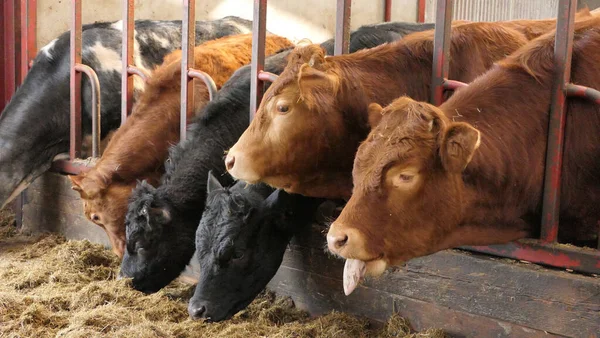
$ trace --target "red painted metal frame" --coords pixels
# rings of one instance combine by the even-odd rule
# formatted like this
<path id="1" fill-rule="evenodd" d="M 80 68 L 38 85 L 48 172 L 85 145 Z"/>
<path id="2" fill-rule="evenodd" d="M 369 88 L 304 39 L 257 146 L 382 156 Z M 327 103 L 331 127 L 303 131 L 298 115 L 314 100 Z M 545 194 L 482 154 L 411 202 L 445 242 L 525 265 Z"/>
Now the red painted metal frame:
<path id="1" fill-rule="evenodd" d="M 4 23 L 3 29 L 5 50 L 4 48 L 5 76 L 3 80 L 4 84 L 4 104 L 8 103 L 16 89 L 16 52 L 15 48 L 16 44 L 16 27 L 15 18 L 16 10 L 14 1 L 10 0 L 11 1 L 4 1 L 3 5 Z"/>
<path id="2" fill-rule="evenodd" d="M 384 16 L 384 21 L 386 22 L 390 22 L 391 20 L 392 4 L 392 0 L 385 0 L 384 5 L 385 3 Z"/>
<path id="3" fill-rule="evenodd" d="M 440 106 L 443 102 L 444 82 L 447 81 L 449 65 L 449 57 L 450 39 L 452 18 L 453 6 L 453 0 L 438 0 L 436 11 L 436 20 L 434 38 L 434 44 L 433 61 L 430 101 L 433 105 Z"/>
<path id="4" fill-rule="evenodd" d="M 334 51 L 334 55 L 348 54 L 349 50 L 350 22 L 351 8 L 351 0 L 337 0 L 336 15 L 336 26 L 335 30 Z"/>
<path id="5" fill-rule="evenodd" d="M 190 115 L 193 108 L 194 97 L 193 84 L 193 78 L 190 77 L 188 72 L 191 63 L 192 67 L 195 63 L 194 58 L 195 34 L 195 0 L 184 0 L 183 5 L 184 9 L 182 25 L 182 49 L 181 72 L 181 99 L 180 122 L 180 141 L 182 142 L 186 139 L 187 123 L 187 116 Z"/>
<path id="6" fill-rule="evenodd" d="M 82 23 L 81 18 L 82 2 L 78 0 L 72 0 L 72 22 L 70 34 L 70 147 L 69 154 L 71 160 L 79 158 L 81 150 L 81 97 L 81 73 L 77 71 L 75 66 L 81 63 L 82 59 L 81 49 L 82 47 Z"/>
<path id="7" fill-rule="evenodd" d="M 264 81 L 258 76 L 264 69 L 265 51 L 267 0 L 254 0 L 252 35 L 252 48 L 251 71 L 251 84 L 250 101 L 249 120 L 252 121 L 264 94 Z"/>
<path id="8" fill-rule="evenodd" d="M 418 4 L 417 21 L 419 23 L 424 23 L 425 21 L 425 20 L 426 0 L 418 0 Z"/>
<path id="9" fill-rule="evenodd" d="M 561 180 L 565 124 L 566 118 L 566 85 L 570 80 L 572 48 L 574 32 L 574 24 L 577 7 L 577 0 L 561 0 L 559 3 L 556 34 L 556 40 L 554 52 L 555 56 L 554 83 L 553 83 L 550 121 L 547 151 L 542 215 L 541 240 L 547 242 L 555 242 L 557 238 L 559 222 Z"/>
<path id="10" fill-rule="evenodd" d="M 555 243 L 558 230 L 558 213 L 560 190 L 560 178 L 564 137 L 565 105 L 567 96 L 585 98 L 600 105 L 600 91 L 569 83 L 570 75 L 574 17 L 577 7 L 577 0 L 560 0 L 558 12 L 555 51 L 555 79 L 551 109 L 546 175 L 542 232 L 541 241 L 536 239 L 520 240 L 503 245 L 481 246 L 463 246 L 462 249 L 499 256 L 523 260 L 554 267 L 565 268 L 588 273 L 600 274 L 600 250 L 564 246 Z M 432 79 L 432 103 L 438 105 L 442 103 L 444 89 L 452 90 L 468 85 L 460 82 L 446 79 L 448 72 L 447 58 L 452 6 L 451 0 L 438 0 L 436 16 L 436 28 L 434 46 L 434 67 Z"/>
<path id="11" fill-rule="evenodd" d="M 7 79 L 5 79 L 6 70 L 5 65 L 5 40 L 4 33 L 6 30 L 4 24 L 6 21 L 4 15 L 4 5 L 0 3 L 0 18 L 1 20 L 0 27 L 2 31 L 0 34 L 0 73 L 3 76 L 0 76 L 0 112 L 2 112 L 8 100 L 5 96 L 5 82 L 7 82 Z"/>
<path id="12" fill-rule="evenodd" d="M 125 123 L 127 118 L 131 111 L 133 99 L 133 72 L 130 72 L 130 68 L 134 62 L 134 57 L 133 59 L 135 20 L 134 22 L 135 12 L 135 7 L 134 0 L 123 0 L 122 6 L 122 66 L 121 75 L 122 79 L 121 88 L 121 126 Z"/>

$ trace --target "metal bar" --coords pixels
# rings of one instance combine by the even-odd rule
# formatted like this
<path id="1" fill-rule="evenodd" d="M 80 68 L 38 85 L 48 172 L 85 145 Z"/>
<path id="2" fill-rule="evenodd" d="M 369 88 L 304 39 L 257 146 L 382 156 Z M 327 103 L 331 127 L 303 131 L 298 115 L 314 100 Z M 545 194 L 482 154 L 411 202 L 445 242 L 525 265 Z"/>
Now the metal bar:
<path id="1" fill-rule="evenodd" d="M 351 0 L 337 0 L 336 13 L 336 24 L 334 46 L 334 55 L 348 54 L 349 50 L 350 24 L 351 4 Z"/>
<path id="2" fill-rule="evenodd" d="M 5 62 L 6 55 L 5 54 L 5 35 L 6 27 L 4 26 L 6 22 L 5 13 L 4 9 L 5 5 L 0 3 L 0 28 L 3 32 L 0 32 L 0 72 L 1 76 L 0 81 L 0 112 L 2 112 L 8 99 L 5 92 L 5 84 L 9 81 L 6 77 L 7 73 Z"/>
<path id="3" fill-rule="evenodd" d="M 459 88 L 466 87 L 468 86 L 468 84 L 460 81 L 444 79 L 444 81 L 442 85 L 444 90 L 455 90 Z"/>
<path id="4" fill-rule="evenodd" d="M 128 65 L 127 68 L 127 73 L 130 75 L 136 75 L 140 77 L 144 82 L 147 82 L 149 76 L 146 72 L 139 68 L 131 65 Z"/>
<path id="5" fill-rule="evenodd" d="M 80 0 L 72 0 L 72 17 L 70 37 L 70 150 L 69 152 L 71 160 L 80 157 L 81 145 L 81 74 L 76 69 L 76 65 L 81 63 L 82 57 L 81 53 L 82 43 L 82 29 L 81 12 L 82 6 Z"/>
<path id="6" fill-rule="evenodd" d="M 191 116 L 194 104 L 193 78 L 190 77 L 188 72 L 191 67 L 189 66 L 194 66 L 195 28 L 195 0 L 184 0 L 184 11 L 182 23 L 182 50 L 181 73 L 181 96 L 180 119 L 180 141 L 182 142 L 186 139 L 187 121 L 187 116 Z"/>
<path id="7" fill-rule="evenodd" d="M 527 261 L 532 263 L 543 264 L 549 266 L 560 268 L 571 269 L 578 272 L 600 274 L 600 251 L 596 250 L 565 246 L 560 244 L 552 243 L 542 243 L 536 240 L 520 240 L 501 245 L 479 246 L 469 246 L 459 247 L 461 249 Z"/>
<path id="8" fill-rule="evenodd" d="M 267 0 L 254 0 L 254 4 L 252 30 L 252 49 L 251 72 L 251 82 L 250 103 L 249 120 L 252 121 L 252 120 L 261 100 L 264 92 L 264 82 L 257 76 L 264 70 L 265 52 L 266 22 Z"/>
<path id="9" fill-rule="evenodd" d="M 278 75 L 275 74 L 270 72 L 262 71 L 258 73 L 258 78 L 263 81 L 268 81 L 272 83 L 273 82 L 278 78 Z"/>
<path id="10" fill-rule="evenodd" d="M 217 92 L 217 87 L 214 81 L 210 75 L 202 71 L 191 68 L 188 71 L 188 76 L 191 78 L 196 78 L 202 80 L 205 84 L 207 88 L 209 95 L 209 101 L 212 101 Z"/>
<path id="11" fill-rule="evenodd" d="M 562 161 L 564 141 L 564 131 L 566 116 L 566 85 L 570 80 L 572 50 L 574 31 L 574 20 L 577 9 L 577 0 L 560 0 L 558 8 L 557 25 L 555 36 L 554 61 L 554 81 L 553 85 L 549 127 L 548 143 L 546 155 L 546 164 L 544 182 L 544 190 L 542 211 L 541 240 L 547 242 L 555 242 L 557 238 L 559 222 Z"/>
<path id="12" fill-rule="evenodd" d="M 437 106 L 443 104 L 444 83 L 448 77 L 449 61 L 449 54 L 451 27 L 453 7 L 453 0 L 437 0 L 434 42 L 433 63 L 431 89 L 431 95 L 430 102 Z"/>
<path id="13" fill-rule="evenodd" d="M 37 53 L 36 29 L 37 27 L 37 0 L 28 0 L 27 9 L 27 63 L 30 68 L 30 65 L 34 60 Z"/>
<path id="14" fill-rule="evenodd" d="M 19 39 L 19 48 L 18 55 L 19 59 L 18 82 L 19 85 L 24 82 L 26 76 L 29 68 L 28 66 L 29 62 L 28 47 L 28 37 L 29 29 L 27 25 L 27 0 L 19 0 L 19 8 L 18 12 L 19 22 L 19 30 L 20 34 Z"/>
<path id="15" fill-rule="evenodd" d="M 391 20 L 392 2 L 392 0 L 385 0 L 384 19 L 385 22 L 390 22 Z"/>
<path id="16" fill-rule="evenodd" d="M 101 135 L 101 100 L 100 85 L 98 77 L 95 71 L 90 67 L 86 65 L 82 64 L 75 64 L 75 70 L 82 73 L 86 74 L 90 82 L 92 89 L 92 157 L 99 157 L 99 151 Z"/>
<path id="17" fill-rule="evenodd" d="M 135 7 L 134 0 L 127 0 L 122 2 L 122 58 L 121 109 L 121 126 L 125 123 L 128 116 L 131 111 L 133 100 L 133 79 L 132 75 L 129 71 L 130 66 L 134 63 L 133 53 L 134 45 L 135 22 L 134 17 Z"/>
<path id="18" fill-rule="evenodd" d="M 418 0 L 418 4 L 417 21 L 419 23 L 424 23 L 425 21 L 425 20 L 426 0 Z"/>
<path id="19" fill-rule="evenodd" d="M 76 162 L 68 160 L 57 160 L 52 162 L 51 171 L 57 173 L 73 175 L 77 175 L 81 173 L 89 171 L 93 166 L 92 164 L 88 164 L 81 162 Z"/>
<path id="20" fill-rule="evenodd" d="M 4 1 L 4 39 L 5 53 L 4 57 L 5 61 L 5 82 L 5 90 L 4 94 L 6 103 L 9 101 L 16 89 L 16 69 L 15 40 L 15 2 L 11 0 L 9 1 Z"/>
<path id="21" fill-rule="evenodd" d="M 566 83 L 566 95 L 569 97 L 577 97 L 584 98 L 593 102 L 600 105 L 600 91 L 587 87 L 570 83 Z"/>

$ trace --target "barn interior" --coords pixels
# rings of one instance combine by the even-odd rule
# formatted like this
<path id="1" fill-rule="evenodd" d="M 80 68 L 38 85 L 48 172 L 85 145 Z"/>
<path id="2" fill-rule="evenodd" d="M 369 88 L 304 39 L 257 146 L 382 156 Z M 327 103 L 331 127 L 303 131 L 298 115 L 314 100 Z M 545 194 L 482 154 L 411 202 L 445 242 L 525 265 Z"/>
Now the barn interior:
<path id="1" fill-rule="evenodd" d="M 498 246 L 454 248 L 411 260 L 401 267 L 394 267 L 378 278 L 368 279 L 349 296 L 344 295 L 342 284 L 343 261 L 325 252 L 326 223 L 314 224 L 291 240 L 278 270 L 264 291 L 245 309 L 229 320 L 212 324 L 188 319 L 187 303 L 201 272 L 194 258 L 178 279 L 156 294 L 145 295 L 131 289 L 125 280 L 118 279 L 119 259 L 110 251 L 111 243 L 104 230 L 93 223 L 82 213 L 80 194 L 74 190 L 66 174 L 75 174 L 94 163 L 94 159 L 78 158 L 80 144 L 71 143 L 70 160 L 57 161 L 53 167 L 36 179 L 5 208 L 0 235 L 0 337 L 85 336 L 198 337 L 456 337 L 599 337 L 600 330 L 600 247 L 586 248 L 533 238 Z M 0 46 L 1 70 L 0 109 L 4 109 L 28 72 L 30 63 L 41 48 L 76 25 L 105 21 L 140 19 L 161 20 L 213 20 L 232 15 L 253 21 L 252 33 L 256 43 L 265 34 L 258 22 L 266 19 L 266 30 L 295 42 L 307 38 L 316 43 L 335 37 L 336 53 L 346 53 L 344 42 L 350 31 L 365 25 L 385 22 L 436 23 L 436 40 L 453 20 L 488 21 L 559 18 L 557 26 L 572 29 L 572 13 L 586 6 L 592 10 L 600 7 L 600 0 L 398 0 L 376 1 L 352 0 L 323 1 L 255 0 L 160 1 L 106 0 L 102 1 L 32 0 L 6 0 L 0 8 L 1 27 Z M 263 80 L 257 80 L 251 96 L 261 98 Z M 262 67 L 258 50 L 253 50 L 252 64 Z"/>

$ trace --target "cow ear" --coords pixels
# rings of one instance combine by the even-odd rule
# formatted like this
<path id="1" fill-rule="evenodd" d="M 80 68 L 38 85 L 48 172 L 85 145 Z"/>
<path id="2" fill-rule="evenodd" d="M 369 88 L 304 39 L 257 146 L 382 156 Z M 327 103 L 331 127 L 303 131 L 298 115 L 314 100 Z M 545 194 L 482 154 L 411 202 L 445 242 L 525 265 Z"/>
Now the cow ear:
<path id="1" fill-rule="evenodd" d="M 298 85 L 300 94 L 302 99 L 311 109 L 317 106 L 329 106 L 333 105 L 332 99 L 337 92 L 339 82 L 336 76 L 327 73 L 321 70 L 311 67 L 308 63 L 301 65 L 298 77 Z"/>
<path id="2" fill-rule="evenodd" d="M 170 223 L 171 221 L 171 215 L 169 211 L 165 208 L 149 208 L 148 211 L 149 217 L 155 220 L 158 224 L 165 225 Z"/>
<path id="3" fill-rule="evenodd" d="M 84 177 L 83 175 L 68 175 L 68 177 L 70 180 L 72 184 L 72 189 L 79 192 L 79 193 L 83 193 L 82 182 L 82 181 Z"/>
<path id="4" fill-rule="evenodd" d="M 382 118 L 383 114 L 382 115 L 383 107 L 382 106 L 376 103 L 370 103 L 368 107 L 368 116 L 369 126 L 373 129 L 378 125 Z"/>
<path id="5" fill-rule="evenodd" d="M 213 190 L 222 189 L 223 187 L 220 182 L 215 175 L 214 175 L 212 170 L 210 170 L 208 174 L 207 187 L 207 193 L 209 193 L 210 194 Z"/>
<path id="6" fill-rule="evenodd" d="M 448 172 L 459 173 L 463 171 L 470 162 L 475 152 L 480 144 L 480 132 L 476 129 L 467 123 L 460 122 L 450 124 L 444 132 L 440 149 L 441 160 L 444 167 Z"/>

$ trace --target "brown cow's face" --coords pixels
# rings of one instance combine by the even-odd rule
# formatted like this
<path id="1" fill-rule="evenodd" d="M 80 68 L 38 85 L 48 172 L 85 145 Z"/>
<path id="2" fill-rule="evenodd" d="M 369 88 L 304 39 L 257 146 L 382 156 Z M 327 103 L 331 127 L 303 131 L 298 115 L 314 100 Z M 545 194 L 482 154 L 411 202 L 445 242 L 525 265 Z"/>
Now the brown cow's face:
<path id="1" fill-rule="evenodd" d="M 135 184 L 120 184 L 114 182 L 105 189 L 99 190 L 95 190 L 93 181 L 81 181 L 69 176 L 73 183 L 73 189 L 79 192 L 83 203 L 84 214 L 92 222 L 104 229 L 108 236 L 114 253 L 121 258 L 123 257 L 126 240 L 125 235 L 125 226 L 124 221 L 128 203 L 128 199 Z"/>
<path id="2" fill-rule="evenodd" d="M 233 177 L 252 183 L 263 181 L 273 186 L 296 192 L 295 185 L 319 179 L 319 168 L 327 167 L 327 161 L 331 161 L 334 153 L 342 151 L 339 145 L 345 132 L 342 114 L 337 110 L 335 98 L 338 88 L 337 75 L 329 71 L 323 50 L 317 45 L 310 45 L 306 47 L 298 47 L 289 55 L 288 64 L 285 70 L 266 92 L 253 121 L 237 142 L 227 153 L 226 168 Z"/>
<path id="3" fill-rule="evenodd" d="M 331 226 L 327 235 L 328 247 L 331 252 L 348 259 L 344 279 L 349 280 L 351 276 L 379 275 L 390 265 L 399 265 L 412 258 L 429 254 L 447 248 L 448 238 L 461 220 L 464 190 L 461 175 L 479 145 L 480 136 L 478 131 L 466 123 L 454 123 L 449 121 L 440 110 L 426 103 L 420 103 L 402 96 L 384 110 L 374 103 L 369 107 L 370 123 L 376 126 L 358 149 L 353 171 L 354 188 L 352 197 L 338 218 Z M 356 285 L 350 286 L 350 293 Z"/>

